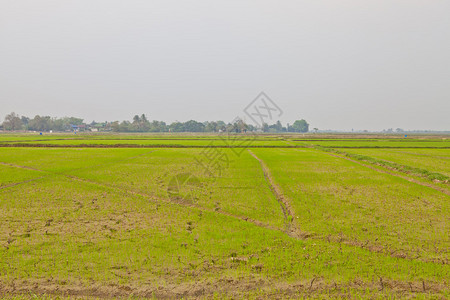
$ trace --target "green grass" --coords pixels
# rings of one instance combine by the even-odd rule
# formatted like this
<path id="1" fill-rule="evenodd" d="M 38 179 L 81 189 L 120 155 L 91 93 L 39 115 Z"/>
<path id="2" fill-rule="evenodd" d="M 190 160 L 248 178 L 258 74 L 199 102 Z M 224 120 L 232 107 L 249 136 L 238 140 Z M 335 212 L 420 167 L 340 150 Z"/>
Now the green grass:
<path id="1" fill-rule="evenodd" d="M 324 238 L 330 236 L 336 239 L 342 238 L 361 244 L 367 243 L 372 247 L 388 253 L 396 250 L 408 257 L 415 257 L 420 248 L 420 259 L 438 261 L 448 258 L 449 237 L 450 225 L 447 218 L 450 211 L 449 197 L 442 193 L 391 175 L 380 173 L 352 162 L 333 157 L 315 150 L 290 151 L 254 150 L 265 160 L 279 184 L 291 200 L 297 214 L 299 223 L 302 229 Z"/>
<path id="2" fill-rule="evenodd" d="M 448 195 L 393 175 L 383 173 L 315 149 L 251 149 L 268 167 L 275 183 L 293 208 L 293 224 L 301 229 L 305 238 L 286 233 L 283 211 L 263 173 L 260 163 L 245 150 L 236 154 L 237 149 L 218 149 L 230 159 L 217 178 L 210 177 L 196 162 L 208 149 L 166 149 L 18 148 L 0 148 L 0 187 L 0 293 L 11 299 L 32 298 L 34 294 L 44 299 L 82 291 L 78 296 L 89 295 L 109 298 L 120 297 L 201 297 L 268 298 L 279 296 L 284 298 L 315 297 L 379 298 L 394 297 L 445 298 L 449 296 L 448 282 L 450 271 L 448 267 L 450 202 Z M 171 197 L 166 190 L 173 175 L 190 173 L 199 183 L 193 187 L 193 197 L 186 200 Z M 420 152 L 428 155 L 421 167 L 433 172 L 433 160 L 446 155 L 444 149 Z M 369 156 L 374 158 L 378 150 L 370 150 Z M 188 145 L 192 141 L 179 141 Z"/>
<path id="3" fill-rule="evenodd" d="M 414 161 L 410 158 L 409 160 L 399 159 L 404 162 L 412 164 L 408 165 L 401 164 L 391 161 L 389 161 L 355 153 L 342 151 L 342 149 L 334 149 L 317 146 L 314 148 L 327 152 L 331 152 L 335 153 L 357 160 L 379 166 L 385 167 L 391 170 L 394 170 L 408 174 L 425 178 L 435 182 L 443 183 L 447 185 L 450 181 L 450 177 L 446 175 L 440 173 L 429 171 L 426 169 L 410 166 L 414 165 Z M 444 167 L 439 169 L 444 171 L 444 174 L 448 172 L 446 166 L 442 166 Z"/>
<path id="4" fill-rule="evenodd" d="M 376 150 L 368 149 L 346 149 L 345 152 L 350 153 L 373 157 L 374 158 L 403 165 L 409 165 L 415 168 L 425 170 L 431 170 L 437 173 L 440 173 L 448 177 L 450 176 L 450 149 L 380 149 Z"/>

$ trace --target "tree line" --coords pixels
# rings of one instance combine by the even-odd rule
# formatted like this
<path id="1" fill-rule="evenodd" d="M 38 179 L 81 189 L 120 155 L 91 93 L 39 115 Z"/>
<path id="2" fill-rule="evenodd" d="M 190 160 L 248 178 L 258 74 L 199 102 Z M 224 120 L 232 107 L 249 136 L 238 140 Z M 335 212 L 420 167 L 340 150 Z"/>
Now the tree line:
<path id="1" fill-rule="evenodd" d="M 291 125 L 283 126 L 279 120 L 274 124 L 270 125 L 265 123 L 260 127 L 245 123 L 241 118 L 228 124 L 223 121 L 212 121 L 200 122 L 193 120 L 182 122 L 175 121 L 170 124 L 156 120 L 150 121 L 145 114 L 139 115 L 135 115 L 131 121 L 97 122 L 94 121 L 88 124 L 84 123 L 84 119 L 72 117 L 54 118 L 47 116 L 41 116 L 37 115 L 33 118 L 19 115 L 13 112 L 7 115 L 1 126 L 3 130 L 10 131 L 21 131 L 19 130 L 46 132 L 52 131 L 59 132 L 82 131 L 101 131 L 124 132 L 234 132 L 238 133 L 247 132 L 257 132 L 257 131 L 278 133 L 285 132 L 309 132 L 309 124 L 304 120 L 297 120 Z"/>

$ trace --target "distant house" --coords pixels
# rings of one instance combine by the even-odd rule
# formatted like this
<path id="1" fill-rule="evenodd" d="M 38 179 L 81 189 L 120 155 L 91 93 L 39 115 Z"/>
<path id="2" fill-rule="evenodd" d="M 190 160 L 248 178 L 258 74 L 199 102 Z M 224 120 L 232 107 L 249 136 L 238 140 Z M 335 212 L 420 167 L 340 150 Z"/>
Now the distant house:
<path id="1" fill-rule="evenodd" d="M 86 131 L 87 126 L 85 125 L 87 124 L 75 125 L 71 124 L 70 126 L 71 126 L 72 131 Z"/>
<path id="2" fill-rule="evenodd" d="M 107 123 L 94 123 L 96 124 L 91 125 L 93 124 L 90 125 L 90 129 L 92 132 L 107 131 Z"/>

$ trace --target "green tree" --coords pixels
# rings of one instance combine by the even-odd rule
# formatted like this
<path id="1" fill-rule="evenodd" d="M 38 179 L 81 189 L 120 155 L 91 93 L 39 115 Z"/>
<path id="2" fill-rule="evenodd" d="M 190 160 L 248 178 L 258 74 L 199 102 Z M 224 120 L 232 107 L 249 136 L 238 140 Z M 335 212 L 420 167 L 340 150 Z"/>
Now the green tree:
<path id="1" fill-rule="evenodd" d="M 222 131 L 222 132 L 226 131 L 226 123 L 223 121 L 217 121 L 217 123 L 216 130 L 218 131 Z"/>
<path id="2" fill-rule="evenodd" d="M 134 131 L 133 124 L 128 121 L 124 121 L 120 123 L 119 128 L 118 127 L 119 132 L 130 132 Z"/>
<path id="3" fill-rule="evenodd" d="M 30 130 L 41 131 L 47 131 L 51 130 L 53 126 L 51 117 L 49 116 L 42 116 L 36 115 L 34 118 L 29 121 L 28 127 Z"/>
<path id="4" fill-rule="evenodd" d="M 165 122 L 155 120 L 151 122 L 149 126 L 149 131 L 154 132 L 166 132 L 167 130 L 167 126 Z"/>
<path id="5" fill-rule="evenodd" d="M 297 132 L 302 132 L 304 133 L 309 131 L 309 124 L 303 119 L 301 120 L 296 120 L 292 126 L 290 126 L 290 131 Z"/>
<path id="6" fill-rule="evenodd" d="M 150 122 L 149 121 L 145 115 L 146 114 L 142 114 L 140 120 L 140 130 L 143 132 L 148 132 L 150 130 L 151 126 Z"/>
<path id="7" fill-rule="evenodd" d="M 132 125 L 130 129 L 131 131 L 144 132 L 150 131 L 151 125 L 146 116 L 145 115 L 145 114 L 140 115 L 142 116 L 136 115 L 133 118 L 133 120 Z"/>
<path id="8" fill-rule="evenodd" d="M 28 124 L 30 120 L 28 117 L 24 116 L 23 117 L 22 115 L 21 120 L 25 129 L 28 130 Z"/>
<path id="9" fill-rule="evenodd" d="M 23 123 L 20 117 L 16 113 L 12 112 L 6 116 L 4 122 L 3 121 L 3 126 L 5 130 L 10 130 L 15 131 L 13 130 L 18 130 L 22 129 L 23 125 Z"/>
<path id="10" fill-rule="evenodd" d="M 111 123 L 110 126 L 112 131 L 115 132 L 119 132 L 120 130 L 120 126 L 119 121 L 115 121 Z"/>
<path id="11" fill-rule="evenodd" d="M 83 123 L 83 119 L 79 118 L 72 117 L 68 118 L 63 118 L 68 120 L 66 121 L 71 125 L 82 125 Z"/>
<path id="12" fill-rule="evenodd" d="M 211 121 L 213 122 L 205 122 L 205 132 L 214 132 L 218 131 L 217 128 L 217 122 Z"/>
<path id="13" fill-rule="evenodd" d="M 280 121 L 278 120 L 276 124 L 275 123 L 275 128 L 278 132 L 282 132 L 283 131 L 283 127 Z"/>
<path id="14" fill-rule="evenodd" d="M 198 122 L 194 120 L 191 120 L 184 123 L 184 130 L 187 132 L 204 132 L 205 125 L 202 123 Z"/>
<path id="15" fill-rule="evenodd" d="M 172 123 L 169 126 L 169 130 L 172 132 L 181 132 L 185 131 L 184 128 L 184 124 L 180 122 L 177 121 Z"/>

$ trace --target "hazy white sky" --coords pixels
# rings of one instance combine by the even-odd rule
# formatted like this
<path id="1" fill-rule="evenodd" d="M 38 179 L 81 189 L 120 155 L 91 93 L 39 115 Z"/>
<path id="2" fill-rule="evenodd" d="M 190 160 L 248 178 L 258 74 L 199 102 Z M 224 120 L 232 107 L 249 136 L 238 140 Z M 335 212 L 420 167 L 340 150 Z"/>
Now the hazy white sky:
<path id="1" fill-rule="evenodd" d="M 303 118 L 319 129 L 361 129 L 376 130 L 387 128 L 450 130 L 450 0 L 356 0 L 300 1 L 229 0 L 223 1 L 119 0 L 0 0 L 0 120 L 11 111 L 24 115 L 78 116 L 90 121 L 131 119 L 133 115 L 144 113 L 151 119 L 168 121 L 196 119 L 200 121 L 217 120 L 232 121 L 261 91 L 265 91 L 285 112 L 280 119 L 284 123 Z"/>

